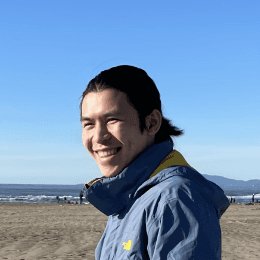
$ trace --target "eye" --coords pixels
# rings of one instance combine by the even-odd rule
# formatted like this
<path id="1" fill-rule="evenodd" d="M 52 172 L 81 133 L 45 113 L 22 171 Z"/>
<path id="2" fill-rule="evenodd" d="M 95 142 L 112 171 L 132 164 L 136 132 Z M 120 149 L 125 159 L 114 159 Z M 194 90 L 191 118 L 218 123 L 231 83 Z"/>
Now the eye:
<path id="1" fill-rule="evenodd" d="M 109 118 L 108 121 L 120 121 L 118 119 L 114 118 Z"/>
<path id="2" fill-rule="evenodd" d="M 84 128 L 88 126 L 92 125 L 92 123 L 85 123 L 83 124 L 83 128 Z"/>

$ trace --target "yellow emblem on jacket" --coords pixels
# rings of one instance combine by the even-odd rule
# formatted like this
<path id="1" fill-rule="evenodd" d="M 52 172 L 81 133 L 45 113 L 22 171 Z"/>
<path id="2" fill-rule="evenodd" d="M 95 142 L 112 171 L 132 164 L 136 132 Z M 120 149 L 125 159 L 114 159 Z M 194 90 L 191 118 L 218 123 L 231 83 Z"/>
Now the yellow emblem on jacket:
<path id="1" fill-rule="evenodd" d="M 128 240 L 127 244 L 126 242 L 123 242 L 122 246 L 123 245 L 125 250 L 130 250 L 131 248 L 131 242 L 133 241 L 129 240 Z"/>

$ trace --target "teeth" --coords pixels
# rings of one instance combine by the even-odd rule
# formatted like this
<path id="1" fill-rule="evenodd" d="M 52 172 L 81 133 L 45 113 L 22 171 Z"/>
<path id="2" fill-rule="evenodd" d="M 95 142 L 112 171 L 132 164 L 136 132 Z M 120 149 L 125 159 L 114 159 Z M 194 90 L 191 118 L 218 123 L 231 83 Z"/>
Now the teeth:
<path id="1" fill-rule="evenodd" d="M 117 148 L 113 149 L 112 149 L 108 151 L 99 151 L 98 153 L 101 158 L 107 157 L 108 156 L 113 155 L 117 152 Z"/>

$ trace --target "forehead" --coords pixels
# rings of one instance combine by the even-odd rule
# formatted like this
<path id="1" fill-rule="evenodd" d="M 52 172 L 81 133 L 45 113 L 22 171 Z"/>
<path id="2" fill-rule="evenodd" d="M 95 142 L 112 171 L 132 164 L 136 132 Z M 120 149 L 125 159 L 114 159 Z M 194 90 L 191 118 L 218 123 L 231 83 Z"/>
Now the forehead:
<path id="1" fill-rule="evenodd" d="M 128 114 L 130 113 L 132 114 L 135 110 L 128 100 L 126 93 L 113 89 L 107 89 L 99 92 L 91 92 L 86 95 L 83 100 L 82 105 L 82 117 L 87 116 L 94 115 L 98 115 L 100 114 L 104 115 L 112 113 Z"/>

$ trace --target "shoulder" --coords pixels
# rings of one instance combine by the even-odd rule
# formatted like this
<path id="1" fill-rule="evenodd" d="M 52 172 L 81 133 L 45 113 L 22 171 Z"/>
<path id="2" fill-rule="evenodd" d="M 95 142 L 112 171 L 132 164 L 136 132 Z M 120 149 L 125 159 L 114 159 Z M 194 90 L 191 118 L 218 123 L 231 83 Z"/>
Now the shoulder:
<path id="1" fill-rule="evenodd" d="M 191 198 L 194 195 L 199 192 L 203 192 L 203 186 L 201 182 L 200 177 L 204 178 L 198 173 L 196 171 L 185 166 L 177 166 L 171 167 L 161 171 L 157 176 L 153 177 L 156 178 L 153 186 L 148 192 L 155 194 L 159 197 L 161 202 L 170 200 L 175 199 L 181 199 L 187 196 Z"/>
<path id="2" fill-rule="evenodd" d="M 162 171 L 156 176 L 154 176 L 154 184 L 153 188 L 162 194 L 164 199 L 179 199 L 183 198 L 187 196 L 191 198 L 199 194 L 203 197 L 207 196 L 212 193 L 213 193 L 216 188 L 215 184 L 209 181 L 201 174 L 192 168 L 185 166 L 172 166 Z"/>
<path id="3" fill-rule="evenodd" d="M 150 220 L 155 219 L 163 215 L 166 211 L 171 210 L 169 211 L 173 212 L 180 209 L 184 211 L 188 210 L 196 214 L 199 210 L 206 211 L 215 212 L 215 209 L 209 197 L 207 192 L 205 192 L 206 187 L 197 179 L 193 177 L 180 174 L 184 171 L 189 171 L 195 175 L 196 178 L 200 174 L 191 169 L 191 171 L 186 167 L 173 167 L 168 169 L 161 172 L 159 177 L 161 180 L 146 192 L 142 200 L 146 201 L 146 205 L 144 205 L 146 210 L 147 216 L 149 216 Z"/>

